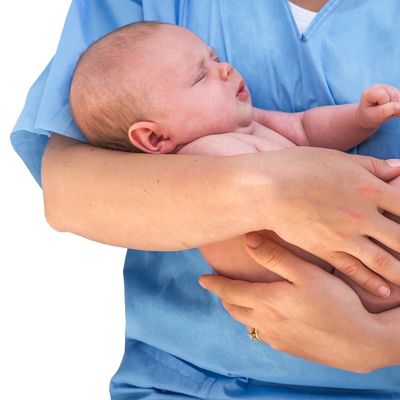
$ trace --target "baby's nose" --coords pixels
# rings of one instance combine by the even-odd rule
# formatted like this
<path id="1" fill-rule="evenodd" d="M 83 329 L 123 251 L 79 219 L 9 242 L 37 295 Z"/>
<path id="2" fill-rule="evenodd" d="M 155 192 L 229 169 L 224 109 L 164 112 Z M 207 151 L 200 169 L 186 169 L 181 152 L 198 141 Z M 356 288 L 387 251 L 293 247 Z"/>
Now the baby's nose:
<path id="1" fill-rule="evenodd" d="M 228 63 L 224 62 L 225 63 L 221 63 L 218 65 L 219 69 L 219 74 L 221 79 L 225 81 L 227 80 L 229 76 L 233 71 L 233 70 L 232 66 Z"/>

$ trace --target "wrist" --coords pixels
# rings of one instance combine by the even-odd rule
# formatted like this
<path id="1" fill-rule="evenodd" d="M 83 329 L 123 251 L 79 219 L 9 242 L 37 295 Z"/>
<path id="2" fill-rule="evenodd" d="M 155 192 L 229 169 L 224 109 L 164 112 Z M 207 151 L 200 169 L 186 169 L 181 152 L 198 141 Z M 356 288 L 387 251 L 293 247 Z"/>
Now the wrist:
<path id="1" fill-rule="evenodd" d="M 243 233 L 265 229 L 273 229 L 275 225 L 273 219 L 274 213 L 270 211 L 276 209 L 285 192 L 280 174 L 282 176 L 282 167 L 280 154 L 286 150 L 279 150 L 274 152 L 249 154 L 231 157 L 231 161 L 235 164 L 235 172 L 233 176 L 234 181 L 232 185 L 237 203 L 238 214 L 242 220 L 246 229 Z"/>
<path id="2" fill-rule="evenodd" d="M 274 208 L 274 203 L 272 199 L 275 185 L 274 182 L 277 181 L 277 175 L 274 171 L 274 158 L 271 151 L 267 157 L 265 153 L 255 153 L 229 157 L 229 162 L 228 167 L 234 172 L 229 176 L 228 183 L 231 189 L 232 197 L 230 201 L 236 213 L 235 218 L 241 221 L 243 231 L 238 234 L 243 234 L 252 231 L 272 228 L 270 219 L 271 207 Z M 273 153 L 279 153 L 282 151 L 277 151 Z"/>
<path id="3" fill-rule="evenodd" d="M 394 350 L 385 342 L 386 336 L 384 330 L 385 329 L 376 317 L 379 314 L 371 314 L 365 311 L 364 316 L 358 315 L 353 322 L 348 328 L 352 339 L 349 343 L 343 363 L 339 367 L 350 371 L 363 374 L 372 372 L 378 369 L 392 365 L 389 361 L 388 357 L 388 353 Z"/>
<path id="4" fill-rule="evenodd" d="M 375 349 L 372 357 L 375 361 L 375 365 L 373 369 L 395 366 L 400 364 L 400 309 L 397 308 L 390 311 L 372 315 L 373 319 L 372 332 L 371 339 L 374 344 Z"/>
<path id="5" fill-rule="evenodd" d="M 360 104 L 357 104 L 354 110 L 354 125 L 357 129 L 361 129 L 365 131 L 367 135 L 368 134 L 375 132 L 379 127 L 379 125 L 377 125 L 371 122 L 369 118 L 367 118 L 365 114 L 366 114 L 365 105 L 363 107 L 360 102 Z"/>

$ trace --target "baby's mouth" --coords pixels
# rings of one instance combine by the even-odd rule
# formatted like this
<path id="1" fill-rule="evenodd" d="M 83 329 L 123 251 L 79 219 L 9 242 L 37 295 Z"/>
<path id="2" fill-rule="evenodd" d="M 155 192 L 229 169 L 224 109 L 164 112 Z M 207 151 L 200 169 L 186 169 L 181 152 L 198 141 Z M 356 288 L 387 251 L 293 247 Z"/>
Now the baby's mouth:
<path id="1" fill-rule="evenodd" d="M 237 89 L 236 96 L 237 98 L 244 101 L 248 99 L 249 97 L 249 93 L 246 87 L 245 81 L 243 80 L 241 80 L 239 84 L 238 91 Z"/>
<path id="2" fill-rule="evenodd" d="M 237 95 L 244 89 L 245 85 L 245 81 L 243 80 L 241 80 L 239 84 L 238 90 L 237 91 Z"/>

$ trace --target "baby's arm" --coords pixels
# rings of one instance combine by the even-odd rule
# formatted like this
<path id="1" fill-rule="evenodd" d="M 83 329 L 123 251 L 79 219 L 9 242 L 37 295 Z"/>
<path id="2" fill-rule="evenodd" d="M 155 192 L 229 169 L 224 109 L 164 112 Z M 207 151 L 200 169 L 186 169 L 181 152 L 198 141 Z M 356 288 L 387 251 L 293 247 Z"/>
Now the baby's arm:
<path id="1" fill-rule="evenodd" d="M 255 110 L 255 117 L 258 122 L 276 131 L 298 145 L 330 148 L 340 150 L 346 150 L 361 142 L 373 134 L 380 126 L 391 118 L 400 116 L 400 93 L 398 89 L 388 85 L 379 84 L 370 87 L 364 91 L 358 104 L 317 107 L 300 113 L 287 113 Z"/>

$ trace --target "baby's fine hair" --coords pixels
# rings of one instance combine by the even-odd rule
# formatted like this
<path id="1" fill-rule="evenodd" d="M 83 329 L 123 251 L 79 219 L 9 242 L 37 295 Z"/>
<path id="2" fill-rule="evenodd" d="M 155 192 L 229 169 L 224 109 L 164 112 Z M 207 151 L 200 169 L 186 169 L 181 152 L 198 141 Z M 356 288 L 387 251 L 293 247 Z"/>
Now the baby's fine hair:
<path id="1" fill-rule="evenodd" d="M 156 22 L 136 22 L 122 27 L 107 34 L 96 41 L 81 55 L 75 68 L 70 86 L 69 99 L 72 116 L 80 129 L 91 145 L 125 151 L 138 151 L 130 142 L 128 132 L 131 125 L 136 122 L 145 119 L 143 106 L 146 102 L 141 98 L 146 95 L 129 80 L 136 58 L 140 52 L 139 48 L 143 41 L 151 36 L 163 24 Z"/>

